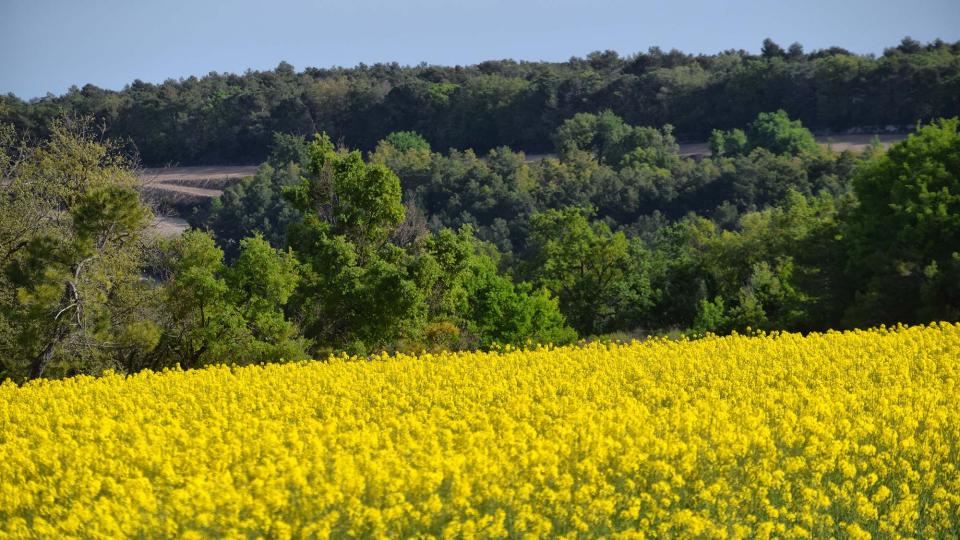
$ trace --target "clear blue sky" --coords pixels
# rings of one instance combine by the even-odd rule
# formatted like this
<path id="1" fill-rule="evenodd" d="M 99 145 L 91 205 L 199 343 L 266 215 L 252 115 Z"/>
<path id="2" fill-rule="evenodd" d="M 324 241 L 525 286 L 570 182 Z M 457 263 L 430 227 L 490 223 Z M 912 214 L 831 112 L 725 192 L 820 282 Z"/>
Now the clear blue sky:
<path id="1" fill-rule="evenodd" d="M 897 44 L 906 34 L 924 42 L 938 37 L 950 42 L 960 40 L 960 0 L 676 0 L 672 1 L 582 0 L 473 0 L 456 2 L 440 0 L 263 0 L 0 0 L 0 92 L 30 98 L 88 83 L 117 90 L 135 79 L 153 82 L 209 73 L 270 69 L 285 59 L 298 69 L 396 61 L 402 64 L 470 64 L 489 59 L 562 60 L 609 48 L 626 55 L 657 45 L 692 52 L 712 53 L 731 48 L 758 51 L 763 38 L 770 37 L 784 46 L 798 40 L 809 50 L 835 45 L 862 53 L 881 53 L 884 47 Z"/>

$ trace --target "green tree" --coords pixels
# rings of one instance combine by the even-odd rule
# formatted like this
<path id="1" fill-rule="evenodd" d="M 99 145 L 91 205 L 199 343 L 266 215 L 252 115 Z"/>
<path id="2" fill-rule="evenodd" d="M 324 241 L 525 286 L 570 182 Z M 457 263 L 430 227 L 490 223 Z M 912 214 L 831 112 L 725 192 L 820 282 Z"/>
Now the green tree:
<path id="1" fill-rule="evenodd" d="M 61 95 L 26 101 L 11 95 L 0 96 L 0 122 L 9 122 L 38 139 L 48 134 L 48 121 L 62 111 L 93 115 L 107 126 L 109 136 L 131 141 L 147 166 L 247 163 L 265 159 L 276 131 L 296 136 L 321 131 L 368 152 L 392 132 L 419 132 L 436 148 L 473 148 L 480 154 L 504 145 L 531 153 L 549 152 L 551 134 L 574 115 L 609 110 L 631 126 L 674 125 L 680 138 L 704 141 L 712 128 L 746 125 L 760 112 L 782 109 L 811 128 L 837 131 L 866 126 L 909 126 L 918 119 L 960 115 L 956 96 L 960 90 L 960 44 L 935 41 L 925 44 L 909 39 L 879 55 L 857 55 L 835 46 L 805 54 L 797 43 L 785 49 L 767 39 L 758 55 L 732 49 L 713 55 L 694 55 L 654 48 L 626 59 L 606 51 L 562 62 L 492 61 L 470 66 L 399 66 L 394 64 L 294 71 L 289 65 L 237 75 L 217 73 L 154 84 L 136 80 L 117 92 L 91 86 L 73 87 Z"/>
<path id="2" fill-rule="evenodd" d="M 364 255 L 385 243 L 391 230 L 403 221 L 405 213 L 401 198 L 400 181 L 391 170 L 380 164 L 366 164 L 359 151 L 336 151 L 328 136 L 321 134 L 310 144 L 307 168 L 310 176 L 301 180 L 299 185 L 286 190 L 287 196 L 299 211 L 307 215 L 305 227 L 323 229 L 326 235 L 342 236 L 357 247 Z"/>
<path id="3" fill-rule="evenodd" d="M 305 358 L 306 341 L 299 337 L 297 328 L 284 316 L 284 309 L 299 281 L 298 265 L 292 253 L 276 251 L 259 235 L 241 241 L 239 257 L 232 267 L 223 263 L 223 253 L 208 234 L 191 229 L 172 242 L 166 255 L 170 279 L 164 284 L 165 330 L 161 345 L 169 358 L 174 358 L 186 369 L 214 363 L 234 363 L 239 364 Z"/>
<path id="4" fill-rule="evenodd" d="M 816 154 L 821 151 L 811 132 L 803 126 L 799 120 L 791 120 L 787 113 L 781 109 L 772 113 L 766 112 L 760 113 L 748 129 L 747 136 L 751 148 L 764 148 L 776 154 L 798 155 L 804 153 Z"/>
<path id="5" fill-rule="evenodd" d="M 709 141 L 709 146 L 712 156 L 716 157 L 727 156 L 733 156 L 746 153 L 749 149 L 748 139 L 744 131 L 740 129 L 734 129 L 728 132 L 714 129 L 711 134 Z"/>
<path id="6" fill-rule="evenodd" d="M 393 141 L 389 138 L 379 141 L 375 151 L 369 157 L 370 162 L 384 165 L 396 173 L 401 180 L 403 190 L 416 190 L 430 181 L 435 160 L 440 158 L 432 153 L 428 144 L 419 144 L 416 140 L 408 141 L 403 137 L 393 137 L 398 141 Z"/>
<path id="7" fill-rule="evenodd" d="M 723 231 L 707 239 L 699 260 L 711 302 L 702 298 L 696 328 L 723 332 L 750 327 L 755 329 L 824 330 L 838 325 L 843 303 L 843 267 L 836 262 L 842 259 L 843 247 L 835 240 L 839 233 L 838 202 L 826 194 L 819 197 L 805 197 L 792 190 L 781 205 L 742 215 L 737 231 Z M 704 327 L 706 320 L 720 321 L 721 326 Z"/>
<path id="8" fill-rule="evenodd" d="M 464 226 L 458 233 L 445 229 L 427 239 L 421 265 L 426 266 L 433 262 L 440 271 L 428 296 L 431 320 L 448 322 L 458 328 L 456 345 L 486 348 L 496 343 L 521 346 L 529 340 L 544 343 L 563 344 L 577 339 L 576 333 L 567 326 L 556 300 L 545 290 L 536 290 L 528 283 L 514 284 L 509 278 L 498 273 L 496 259 L 484 245 L 475 238 L 469 226 Z"/>
<path id="9" fill-rule="evenodd" d="M 252 177 L 245 178 L 225 189 L 222 195 L 212 201 L 209 215 L 200 224 L 213 233 L 219 246 L 224 249 L 229 260 L 238 256 L 240 240 L 259 233 L 274 247 L 286 246 L 286 232 L 289 226 L 300 218 L 299 213 L 283 194 L 285 188 L 299 184 L 302 169 L 297 164 L 288 163 L 277 169 L 265 162 Z"/>
<path id="10" fill-rule="evenodd" d="M 561 310 L 580 334 L 596 334 L 611 331 L 619 311 L 632 299 L 628 291 L 624 290 L 624 277 L 629 269 L 628 241 L 622 232 L 613 233 L 604 222 L 590 222 L 589 213 L 577 208 L 569 208 L 561 210 L 550 210 L 533 216 L 531 223 L 530 256 L 527 262 L 527 272 L 534 284 L 546 288 L 559 298 Z"/>
<path id="11" fill-rule="evenodd" d="M 302 167 L 306 162 L 308 155 L 308 143 L 302 136 L 277 132 L 273 136 L 273 141 L 267 161 L 273 169 L 283 169 L 292 164 Z"/>
<path id="12" fill-rule="evenodd" d="M 856 173 L 854 187 L 859 203 L 848 221 L 847 233 L 851 244 L 849 266 L 857 297 L 848 314 L 848 323 L 855 325 L 901 322 L 914 323 L 937 319 L 956 320 L 960 317 L 960 181 L 960 137 L 957 119 L 937 121 L 924 127 L 905 141 L 893 145 L 887 152 L 866 162 Z"/>
<path id="13" fill-rule="evenodd" d="M 591 151 L 601 163 L 618 164 L 623 155 L 628 149 L 623 147 L 624 141 L 633 129 L 620 118 L 608 109 L 598 114 L 579 113 L 564 122 L 556 131 L 554 135 L 554 144 L 556 149 L 561 155 L 566 154 L 579 150 Z"/>
<path id="14" fill-rule="evenodd" d="M 300 183 L 301 173 L 308 160 L 308 145 L 302 137 L 275 132 L 273 148 L 266 162 L 260 166 L 254 176 L 245 178 L 227 187 L 221 195 L 212 201 L 209 212 L 200 222 L 191 224 L 212 232 L 219 246 L 223 249 L 228 260 L 232 260 L 237 257 L 241 240 L 259 233 L 274 247 L 286 246 L 286 232 L 288 227 L 299 218 L 299 213 L 283 194 L 285 189 Z"/>
<path id="15" fill-rule="evenodd" d="M 0 282 L 0 354 L 4 359 L 6 376 L 36 378 L 49 373 L 56 375 L 123 367 L 133 358 L 149 352 L 157 344 L 158 332 L 148 319 L 152 292 L 139 281 L 149 240 L 145 233 L 152 216 L 136 191 L 137 181 L 130 164 L 115 145 L 95 139 L 85 120 L 62 120 L 52 123 L 50 138 L 35 145 L 16 143 L 14 134 L 6 129 L 0 154 L 0 175 L 9 179 L 0 198 L 0 251 L 3 255 Z"/>
<path id="16" fill-rule="evenodd" d="M 786 56 L 786 54 L 782 47 L 769 38 L 764 38 L 761 49 L 761 55 L 766 59 L 782 58 Z"/>
<path id="17" fill-rule="evenodd" d="M 385 140 L 399 152 L 404 153 L 413 150 L 417 150 L 430 152 L 430 145 L 419 133 L 412 131 L 398 131 L 388 134 Z"/>
<path id="18" fill-rule="evenodd" d="M 713 129 L 708 140 L 708 145 L 711 151 L 711 155 L 717 157 L 721 156 L 725 153 L 726 141 L 726 134 L 721 130 Z"/>
<path id="19" fill-rule="evenodd" d="M 399 178 L 383 164 L 365 164 L 359 152 L 336 151 L 326 135 L 318 135 L 310 146 L 307 173 L 300 184 L 287 190 L 287 195 L 303 216 L 302 220 L 292 225 L 287 238 L 304 267 L 304 282 L 295 296 L 295 308 L 304 325 L 305 335 L 321 346 L 364 352 L 417 336 L 425 322 L 424 296 L 413 275 L 413 259 L 402 249 L 389 243 L 390 234 L 403 222 L 405 211 L 401 202 Z"/>

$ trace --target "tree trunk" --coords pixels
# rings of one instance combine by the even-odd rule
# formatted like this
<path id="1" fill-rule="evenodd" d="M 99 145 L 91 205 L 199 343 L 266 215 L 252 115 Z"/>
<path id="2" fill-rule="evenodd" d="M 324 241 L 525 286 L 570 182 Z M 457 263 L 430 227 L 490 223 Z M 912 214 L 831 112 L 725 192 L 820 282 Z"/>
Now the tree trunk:
<path id="1" fill-rule="evenodd" d="M 53 354 L 55 347 L 62 339 L 66 333 L 66 326 L 58 321 L 54 334 L 42 352 L 35 358 L 31 364 L 29 374 L 29 379 L 33 380 L 41 377 L 46 366 Z"/>
<path id="2" fill-rule="evenodd" d="M 46 366 L 50 359 L 57 344 L 63 339 L 67 332 L 68 325 L 63 323 L 59 318 L 64 312 L 62 310 L 54 319 L 55 328 L 50 340 L 41 352 L 31 363 L 28 377 L 30 381 L 41 377 Z M 68 281 L 64 287 L 63 300 L 62 298 L 61 305 L 69 303 L 71 298 L 71 285 Z"/>

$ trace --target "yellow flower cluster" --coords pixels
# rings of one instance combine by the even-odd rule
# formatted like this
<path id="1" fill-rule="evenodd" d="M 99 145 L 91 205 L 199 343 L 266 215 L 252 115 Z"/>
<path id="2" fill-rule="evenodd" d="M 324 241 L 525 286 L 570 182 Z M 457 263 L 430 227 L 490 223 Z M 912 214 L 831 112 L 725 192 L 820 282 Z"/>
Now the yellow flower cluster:
<path id="1" fill-rule="evenodd" d="M 939 538 L 960 536 L 960 325 L 940 325 L 828 334 L 712 337 L 693 341 L 587 345 L 519 351 L 384 357 L 373 361 L 349 360 L 120 375 L 0 386 L 0 537 L 170 537 L 193 538 L 417 537 L 802 538 Z"/>

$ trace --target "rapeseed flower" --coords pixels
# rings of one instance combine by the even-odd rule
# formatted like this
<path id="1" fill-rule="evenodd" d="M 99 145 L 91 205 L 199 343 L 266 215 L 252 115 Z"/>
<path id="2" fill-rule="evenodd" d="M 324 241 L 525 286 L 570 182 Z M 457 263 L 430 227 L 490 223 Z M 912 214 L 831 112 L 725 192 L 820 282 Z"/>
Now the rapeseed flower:
<path id="1" fill-rule="evenodd" d="M 942 323 L 928 326 L 802 335 L 708 337 L 700 340 L 597 343 L 493 352 L 382 356 L 372 361 L 339 357 L 326 361 L 88 377 L 0 386 L 0 538 L 178 537 L 183 538 L 463 537 L 760 538 L 935 538 L 960 536 L 960 390 L 960 325 Z"/>

